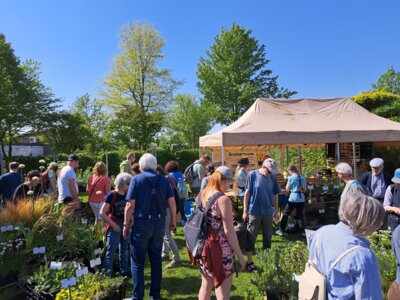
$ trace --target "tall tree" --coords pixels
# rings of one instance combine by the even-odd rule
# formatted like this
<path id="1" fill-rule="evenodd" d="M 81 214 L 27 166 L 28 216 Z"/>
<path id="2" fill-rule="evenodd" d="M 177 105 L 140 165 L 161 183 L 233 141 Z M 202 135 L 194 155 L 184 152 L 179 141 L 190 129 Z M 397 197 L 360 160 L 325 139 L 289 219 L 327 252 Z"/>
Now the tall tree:
<path id="1" fill-rule="evenodd" d="M 363 92 L 353 98 L 354 101 L 369 111 L 382 117 L 390 119 L 394 121 L 400 121 L 400 95 L 398 95 L 383 91 L 375 91 L 371 92 Z"/>
<path id="2" fill-rule="evenodd" d="M 120 38 L 119 52 L 114 58 L 112 62 L 112 70 L 106 77 L 104 81 L 105 90 L 101 94 L 106 104 L 118 110 L 124 105 L 131 105 L 136 106 L 143 112 L 160 110 L 160 108 L 168 106 L 171 103 L 173 91 L 180 85 L 180 82 L 172 78 L 170 70 L 159 67 L 159 63 L 164 59 L 164 55 L 162 51 L 165 43 L 157 31 L 149 25 L 136 23 L 124 26 L 121 31 Z"/>
<path id="3" fill-rule="evenodd" d="M 390 67 L 385 73 L 380 76 L 377 82 L 378 83 L 372 84 L 372 88 L 376 91 L 383 91 L 388 92 L 394 94 L 400 95 L 400 71 L 395 71 L 393 67 Z"/>
<path id="4" fill-rule="evenodd" d="M 244 29 L 241 25 L 233 24 L 229 30 L 222 28 L 220 35 L 216 36 L 210 50 L 206 50 L 206 57 L 201 57 L 197 67 L 197 76 L 199 80 L 197 85 L 204 98 L 204 104 L 216 104 L 216 120 L 220 123 L 227 125 L 238 119 L 253 103 L 255 99 L 260 97 L 269 98 L 287 98 L 297 93 L 287 89 L 279 87 L 277 82 L 278 76 L 272 76 L 272 71 L 266 68 L 269 61 L 266 57 L 265 45 L 259 45 L 259 41 L 255 38 L 251 36 L 252 31 Z"/>
<path id="5" fill-rule="evenodd" d="M 43 127 L 44 122 L 50 117 L 57 107 L 58 100 L 48 88 L 43 85 L 40 79 L 40 65 L 33 60 L 29 60 L 22 64 L 15 54 L 10 44 L 6 42 L 5 36 L 0 33 L 0 145 L 3 156 L 7 161 L 11 159 L 11 153 L 12 145 L 19 136 Z"/>
<path id="6" fill-rule="evenodd" d="M 195 96 L 188 94 L 179 94 L 174 99 L 174 106 L 168 114 L 167 121 L 169 129 L 170 127 L 176 134 L 176 138 L 192 148 L 197 148 L 199 145 L 199 137 L 205 135 L 213 127 L 213 117 L 212 108 L 201 103 Z"/>

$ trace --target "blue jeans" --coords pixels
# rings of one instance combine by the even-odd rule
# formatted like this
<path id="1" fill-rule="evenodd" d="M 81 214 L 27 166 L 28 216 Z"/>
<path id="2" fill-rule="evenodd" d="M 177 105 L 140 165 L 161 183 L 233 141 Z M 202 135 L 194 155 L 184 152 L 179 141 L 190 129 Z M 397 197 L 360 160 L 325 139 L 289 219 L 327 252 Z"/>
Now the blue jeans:
<path id="1" fill-rule="evenodd" d="M 127 255 L 128 245 L 128 241 L 124 240 L 122 233 L 123 229 L 123 223 L 119 224 L 121 230 L 117 234 L 111 226 L 109 229 L 106 238 L 106 250 L 104 264 L 104 269 L 111 277 L 113 268 L 113 259 L 115 252 L 119 245 L 119 257 L 120 273 L 123 274 L 128 272 L 128 259 Z"/>
<path id="2" fill-rule="evenodd" d="M 148 252 L 151 268 L 151 282 L 149 294 L 153 299 L 160 299 L 160 294 L 162 275 L 162 263 L 161 256 L 165 226 L 165 217 L 157 217 L 149 219 L 135 220 L 132 230 L 130 239 L 131 259 L 131 265 L 133 284 L 133 295 L 132 299 L 144 299 L 144 269 L 146 254 Z"/>

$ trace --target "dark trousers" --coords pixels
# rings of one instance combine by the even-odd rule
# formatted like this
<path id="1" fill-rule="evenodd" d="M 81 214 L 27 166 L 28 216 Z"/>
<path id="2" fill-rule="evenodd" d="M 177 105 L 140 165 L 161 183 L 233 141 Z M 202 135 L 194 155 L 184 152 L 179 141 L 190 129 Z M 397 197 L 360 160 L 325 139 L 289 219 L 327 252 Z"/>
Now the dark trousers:
<path id="1" fill-rule="evenodd" d="M 296 219 L 298 223 L 301 230 L 303 231 L 305 228 L 304 206 L 305 204 L 304 202 L 296 203 L 292 202 L 288 202 L 285 207 L 282 218 L 281 222 L 280 227 L 282 231 L 285 231 L 286 229 L 288 218 L 294 209 L 296 209 Z"/>

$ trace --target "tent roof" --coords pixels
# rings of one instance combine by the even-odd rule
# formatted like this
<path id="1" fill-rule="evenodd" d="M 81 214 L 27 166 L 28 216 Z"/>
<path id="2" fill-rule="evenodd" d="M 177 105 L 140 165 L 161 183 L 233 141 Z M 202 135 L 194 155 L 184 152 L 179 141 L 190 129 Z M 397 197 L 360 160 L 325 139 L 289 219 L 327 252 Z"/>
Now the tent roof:
<path id="1" fill-rule="evenodd" d="M 200 137 L 200 148 L 227 146 L 246 146 L 290 144 L 310 144 L 356 142 L 371 142 L 400 141 L 400 123 L 383 118 L 371 113 L 348 98 L 333 98 L 329 99 L 257 99 L 249 109 L 234 123 L 214 134 Z"/>

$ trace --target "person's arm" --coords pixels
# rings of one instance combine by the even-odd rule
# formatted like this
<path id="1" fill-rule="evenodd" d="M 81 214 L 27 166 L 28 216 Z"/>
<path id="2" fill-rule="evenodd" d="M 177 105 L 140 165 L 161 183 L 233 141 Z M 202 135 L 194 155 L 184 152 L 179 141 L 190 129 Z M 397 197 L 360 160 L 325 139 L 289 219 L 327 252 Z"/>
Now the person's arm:
<path id="1" fill-rule="evenodd" d="M 169 230 L 171 231 L 175 229 L 176 227 L 176 202 L 174 197 L 169 197 L 168 200 L 168 204 L 171 214 L 171 218 L 169 226 Z"/>
<path id="2" fill-rule="evenodd" d="M 226 196 L 221 196 L 218 200 L 217 205 L 217 209 L 218 207 L 220 213 L 223 226 L 224 232 L 229 243 L 233 251 L 238 258 L 242 271 L 246 264 L 241 250 L 238 241 L 236 232 L 233 225 L 233 214 L 231 200 Z"/>
<path id="3" fill-rule="evenodd" d="M 90 176 L 88 180 L 88 183 L 86 188 L 86 192 L 89 194 L 90 194 L 93 188 L 92 182 L 93 176 Z"/>
<path id="4" fill-rule="evenodd" d="M 133 215 L 135 208 L 135 199 L 130 199 L 132 200 L 128 200 L 126 205 L 125 208 L 124 215 L 123 234 L 124 239 L 126 240 L 128 236 L 129 231 L 130 231 L 134 221 L 133 219 Z"/>
<path id="5" fill-rule="evenodd" d="M 109 211 L 110 205 L 109 203 L 105 202 L 104 202 L 100 210 L 99 214 L 102 219 L 103 220 L 107 223 L 113 228 L 115 232 L 120 232 L 120 228 L 109 216 L 108 218 L 107 212 Z"/>
<path id="6" fill-rule="evenodd" d="M 278 209 L 278 203 L 279 199 L 278 198 L 278 194 L 275 194 L 274 197 L 274 204 L 273 202 L 274 208 L 274 215 L 273 217 L 275 222 L 277 222 L 279 218 Z"/>
<path id="7" fill-rule="evenodd" d="M 246 189 L 244 194 L 243 207 L 243 213 L 242 217 L 243 221 L 247 221 L 248 219 L 248 210 L 250 195 L 250 191 L 247 189 Z"/>

